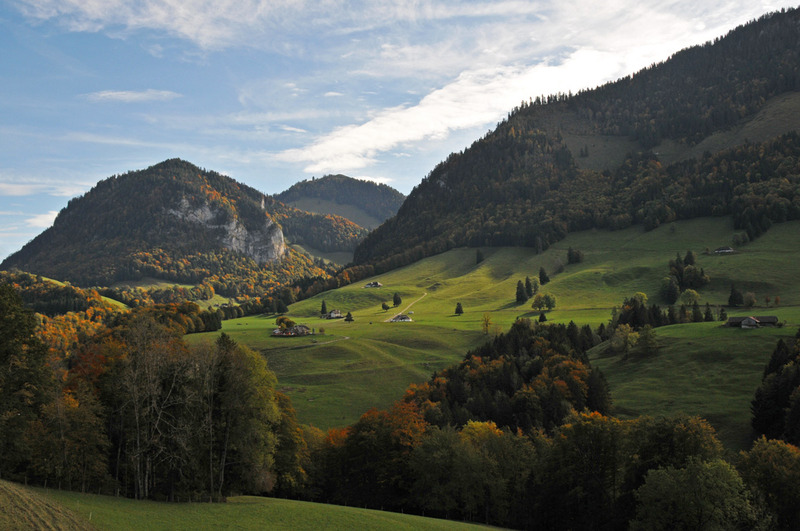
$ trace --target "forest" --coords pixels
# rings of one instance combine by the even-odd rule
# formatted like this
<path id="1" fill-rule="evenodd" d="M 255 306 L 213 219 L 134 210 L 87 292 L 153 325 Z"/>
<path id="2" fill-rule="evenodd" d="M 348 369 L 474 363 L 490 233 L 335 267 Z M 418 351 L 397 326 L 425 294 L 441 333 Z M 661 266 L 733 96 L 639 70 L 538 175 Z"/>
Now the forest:
<path id="1" fill-rule="evenodd" d="M 798 343 L 779 343 L 765 371 L 765 383 L 754 398 L 754 427 L 767 426 L 750 450 L 736 455 L 726 452 L 707 421 L 684 416 L 622 420 L 613 417 L 613 402 L 603 375 L 589 364 L 585 351 L 612 334 L 613 321 L 604 329 L 537 323 L 521 318 L 508 330 L 466 354 L 460 363 L 433 374 L 427 382 L 411 385 L 389 410 L 368 410 L 354 425 L 323 431 L 299 424 L 289 399 L 276 389 L 276 379 L 261 356 L 222 334 L 212 343 L 186 346 L 180 307 L 145 308 L 124 312 L 70 343 L 40 332 L 41 325 L 11 284 L 0 285 L 0 409 L 0 478 L 41 485 L 144 499 L 180 501 L 219 501 L 238 493 L 276 496 L 405 512 L 527 529 L 614 529 L 735 528 L 792 529 L 799 517 L 800 451 L 790 443 L 796 439 L 793 406 L 777 428 L 763 421 L 796 400 Z"/>

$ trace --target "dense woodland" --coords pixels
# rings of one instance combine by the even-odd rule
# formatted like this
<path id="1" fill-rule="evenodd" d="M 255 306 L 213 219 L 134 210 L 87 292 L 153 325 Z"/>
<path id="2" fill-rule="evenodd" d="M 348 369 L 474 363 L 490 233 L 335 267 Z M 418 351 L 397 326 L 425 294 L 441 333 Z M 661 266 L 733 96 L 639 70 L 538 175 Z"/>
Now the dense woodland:
<path id="1" fill-rule="evenodd" d="M 326 175 L 319 179 L 304 180 L 294 184 L 287 190 L 274 196 L 277 200 L 288 204 L 303 198 L 318 198 L 344 205 L 354 205 L 379 220 L 383 221 L 393 216 L 403 203 L 405 196 L 396 190 L 384 184 L 371 182 L 355 179 L 342 175 Z"/>
<path id="2" fill-rule="evenodd" d="M 261 356 L 221 335 L 213 344 L 187 347 L 179 321 L 149 310 L 124 312 L 71 345 L 58 348 L 46 334 L 37 333 L 37 320 L 11 285 L 0 287 L 0 477 L 42 485 L 160 500 L 218 501 L 233 493 L 265 494 L 407 512 L 530 529 L 616 529 L 735 528 L 792 529 L 799 516 L 800 450 L 782 441 L 759 439 L 751 451 L 728 455 L 705 420 L 693 417 L 619 419 L 609 416 L 613 404 L 603 377 L 588 364 L 584 351 L 600 340 L 598 333 L 572 325 L 541 325 L 523 319 L 452 367 L 433 375 L 428 382 L 412 386 L 388 411 L 369 410 L 353 426 L 324 432 L 298 423 L 289 399 L 275 389 L 276 380 Z"/>
<path id="3" fill-rule="evenodd" d="M 594 228 L 617 229 L 640 223 L 648 230 L 668 221 L 704 216 L 733 215 L 737 227 L 750 238 L 760 235 L 772 223 L 800 217 L 800 138 L 793 132 L 769 141 L 749 143 L 670 165 L 662 164 L 652 148 L 666 139 L 691 146 L 715 131 L 723 130 L 762 108 L 770 97 L 800 89 L 798 9 L 768 15 L 705 45 L 684 50 L 668 60 L 622 80 L 574 95 L 557 95 L 523 103 L 498 126 L 463 152 L 455 153 L 439 165 L 413 190 L 396 216 L 371 233 L 356 249 L 355 263 L 371 263 L 381 272 L 457 246 L 521 245 L 543 250 L 572 231 Z M 575 114 L 580 117 L 583 134 L 622 135 L 638 143 L 639 151 L 629 154 L 622 165 L 599 172 L 580 168 L 554 122 Z"/>

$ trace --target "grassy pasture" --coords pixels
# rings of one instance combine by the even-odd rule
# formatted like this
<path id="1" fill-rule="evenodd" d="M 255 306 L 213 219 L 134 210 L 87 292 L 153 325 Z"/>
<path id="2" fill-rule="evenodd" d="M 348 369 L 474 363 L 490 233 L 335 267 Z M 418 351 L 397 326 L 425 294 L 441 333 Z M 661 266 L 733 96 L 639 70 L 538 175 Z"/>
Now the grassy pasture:
<path id="1" fill-rule="evenodd" d="M 604 372 L 610 385 L 616 415 L 625 418 L 643 415 L 659 416 L 683 412 L 702 415 L 714 426 L 726 447 L 737 450 L 747 448 L 750 441 L 750 402 L 756 389 L 760 384 L 764 367 L 778 339 L 794 336 L 797 327 L 772 328 L 745 330 L 724 327 L 718 322 L 668 326 L 657 329 L 656 333 L 660 347 L 658 354 L 640 359 L 625 359 L 620 355 L 606 355 L 602 346 L 590 351 L 590 362 Z M 792 313 L 791 319 L 796 323 L 800 320 L 796 308 L 790 312 L 776 311 L 783 319 Z"/>
<path id="2" fill-rule="evenodd" d="M 494 330 L 506 330 L 517 317 L 537 318 L 539 312 L 515 301 L 516 281 L 537 276 L 540 266 L 547 270 L 552 280 L 540 292 L 555 294 L 559 306 L 547 315 L 550 322 L 589 324 L 593 327 L 609 320 L 611 308 L 640 290 L 656 303 L 661 282 L 668 273 L 668 260 L 691 249 L 713 281 L 700 291 L 701 304 L 725 305 L 732 281 L 741 292 L 753 291 L 759 299 L 758 307 L 728 314 L 777 314 L 788 326 L 743 337 L 764 337 L 763 341 L 740 341 L 710 325 L 687 325 L 658 329 L 664 366 L 653 372 L 661 377 L 647 380 L 647 362 L 642 360 L 640 370 L 603 358 L 596 361 L 612 384 L 612 395 L 622 414 L 671 412 L 681 410 L 708 416 L 729 444 L 740 445 L 742 431 L 749 420 L 749 401 L 776 340 L 772 335 L 794 334 L 800 322 L 800 221 L 776 225 L 760 238 L 728 256 L 705 255 L 704 250 L 730 245 L 735 232 L 729 218 L 709 218 L 674 223 L 646 233 L 636 227 L 617 232 L 593 231 L 574 233 L 539 255 L 529 248 L 483 248 L 484 262 L 475 264 L 476 249 L 456 249 L 396 270 L 291 305 L 289 317 L 326 334 L 294 339 L 268 337 L 274 325 L 274 316 L 260 316 L 223 322 L 223 332 L 263 353 L 278 376 L 279 384 L 292 398 L 301 421 L 323 428 L 351 423 L 370 407 L 388 407 L 410 383 L 424 381 L 432 372 L 459 361 L 466 351 L 487 340 L 481 331 L 482 315 L 489 314 Z M 710 343 L 718 346 L 720 353 L 748 351 L 746 359 L 709 356 L 704 364 L 711 370 L 736 372 L 733 377 L 721 378 L 714 372 L 697 374 L 706 386 L 688 386 L 677 399 L 662 398 L 676 387 L 673 381 L 694 367 L 680 362 L 679 352 L 706 353 Z M 717 385 L 737 399 L 720 399 L 719 408 L 702 407 L 704 395 Z M 320 319 L 319 310 L 324 299 L 328 308 L 352 313 L 355 322 Z M 586 259 L 580 264 L 565 264 L 568 247 L 582 250 Z M 412 323 L 386 323 L 388 318 L 405 309 L 412 313 Z M 383 312 L 381 302 L 391 304 L 395 291 L 403 298 L 401 306 Z M 780 308 L 765 307 L 764 296 L 781 295 Z M 192 342 L 213 339 L 216 333 L 187 336 Z M 458 317 L 453 314 L 457 302 L 461 302 L 466 313 Z M 381 281 L 382 288 L 363 288 L 371 279 Z"/>
<path id="3" fill-rule="evenodd" d="M 31 529 L 88 529 L 90 521 L 97 528 L 118 531 L 147 529 L 151 531 L 163 530 L 232 529 L 286 529 L 295 530 L 340 529 L 344 530 L 357 529 L 386 530 L 419 529 L 442 530 L 476 528 L 480 527 L 457 522 L 380 511 L 279 499 L 244 496 L 229 498 L 228 503 L 219 504 L 197 503 L 168 503 L 136 500 L 63 491 L 19 488 L 33 499 L 41 499 L 52 505 L 60 506 L 65 511 L 77 514 L 84 523 L 83 527 L 31 527 Z"/>

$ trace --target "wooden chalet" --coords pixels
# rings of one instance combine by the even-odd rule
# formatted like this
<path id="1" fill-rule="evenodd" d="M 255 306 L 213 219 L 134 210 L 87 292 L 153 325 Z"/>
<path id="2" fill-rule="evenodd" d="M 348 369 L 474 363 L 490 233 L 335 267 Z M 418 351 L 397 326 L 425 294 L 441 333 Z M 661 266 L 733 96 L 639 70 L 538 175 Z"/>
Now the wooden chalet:
<path id="1" fill-rule="evenodd" d="M 750 329 L 769 326 L 778 326 L 779 321 L 777 316 L 747 316 L 741 317 L 730 317 L 726 323 L 726 326 L 731 327 L 736 327 L 746 329 Z"/>

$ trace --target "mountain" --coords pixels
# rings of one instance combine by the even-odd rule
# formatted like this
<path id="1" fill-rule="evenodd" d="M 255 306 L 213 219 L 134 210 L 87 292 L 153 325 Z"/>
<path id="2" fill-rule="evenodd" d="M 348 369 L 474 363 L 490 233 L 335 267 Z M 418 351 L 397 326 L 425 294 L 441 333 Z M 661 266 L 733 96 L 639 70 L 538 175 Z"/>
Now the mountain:
<path id="1" fill-rule="evenodd" d="M 389 218 L 395 215 L 405 199 L 403 194 L 386 185 L 352 178 L 344 175 L 327 175 L 319 179 L 304 180 L 295 184 L 287 190 L 274 196 L 277 200 L 300 209 L 321 214 L 332 214 L 342 216 L 367 229 L 373 229 Z"/>
<path id="2" fill-rule="evenodd" d="M 374 265 L 378 273 L 454 247 L 512 245 L 544 249 L 571 231 L 598 228 L 620 229 L 638 223 L 648 230 L 673 220 L 731 214 L 744 239 L 758 236 L 774 222 L 800 218 L 800 138 L 795 132 L 800 116 L 800 10 L 793 9 L 767 15 L 709 43 L 681 51 L 664 62 L 595 89 L 532 99 L 515 108 L 496 129 L 436 166 L 411 193 L 396 215 L 370 234 L 355 250 L 355 263 Z"/>
<path id="3" fill-rule="evenodd" d="M 149 276 L 187 283 L 209 282 L 218 292 L 236 295 L 246 292 L 261 292 L 292 277 L 324 274 L 309 259 L 287 249 L 287 242 L 307 242 L 317 248 L 335 250 L 351 250 L 366 231 L 342 217 L 316 215 L 290 207 L 228 177 L 201 169 L 185 161 L 172 159 L 143 170 L 104 179 L 83 196 L 72 199 L 56 218 L 54 225 L 0 264 L 0 269 L 14 268 L 83 285 L 102 285 Z"/>

